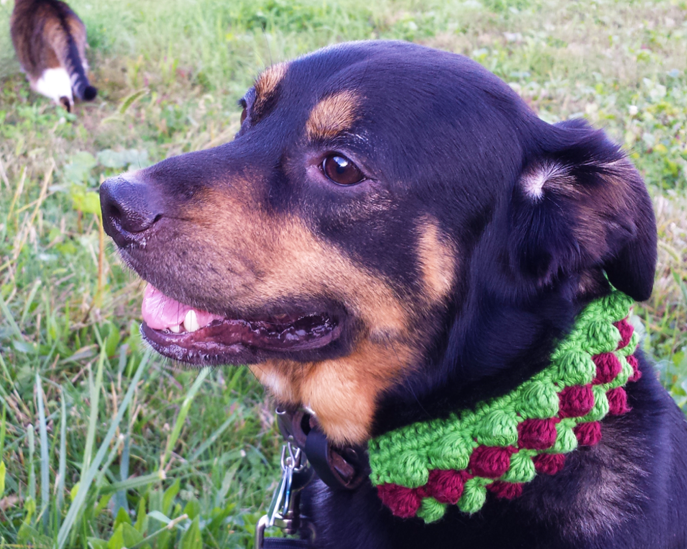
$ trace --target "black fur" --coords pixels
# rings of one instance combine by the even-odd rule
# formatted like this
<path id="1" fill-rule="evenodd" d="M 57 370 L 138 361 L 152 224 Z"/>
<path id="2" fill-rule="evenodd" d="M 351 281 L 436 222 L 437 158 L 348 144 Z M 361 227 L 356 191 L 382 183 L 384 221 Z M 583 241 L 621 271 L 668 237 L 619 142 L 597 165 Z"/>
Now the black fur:
<path id="1" fill-rule="evenodd" d="M 320 483 L 307 493 L 304 510 L 314 517 L 318 532 L 317 549 L 337 548 L 413 549 L 418 548 L 533 549 L 685 548 L 687 542 L 686 505 L 683 497 L 687 490 L 684 416 L 658 382 L 650 365 L 641 357 L 642 379 L 628 390 L 629 402 L 633 409 L 628 415 L 604 420 L 602 442 L 599 446 L 582 448 L 568 455 L 564 469 L 554 476 L 538 476 L 526 486 L 521 497 L 511 501 L 498 500 L 490 492 L 483 510 L 471 516 L 463 514 L 455 507 L 450 507 L 445 517 L 436 524 L 426 525 L 419 519 L 398 519 L 382 507 L 374 489 L 368 483 L 354 492 L 331 491 Z"/>
<path id="2" fill-rule="evenodd" d="M 125 252 L 127 260 L 142 276 L 179 300 L 213 311 L 235 311 L 230 298 L 216 288 L 214 257 L 178 219 L 184 205 L 201 204 L 207 188 L 235 194 L 232 182 L 250 179 L 249 192 L 263 210 L 300 217 L 316 235 L 392 285 L 399 298 L 416 305 L 422 292 L 422 270 L 415 252 L 419 225 L 429 216 L 455 247 L 454 283 L 447 302 L 427 307 L 416 316 L 414 329 L 426 335 L 419 362 L 378 398 L 371 436 L 411 423 L 441 416 L 509 391 L 546 366 L 555 343 L 566 334 L 583 305 L 609 292 L 609 282 L 639 301 L 650 297 L 656 261 L 656 228 L 650 200 L 640 176 L 615 144 L 580 120 L 550 126 L 537 118 L 509 87 L 475 63 L 460 56 L 399 42 L 363 42 L 328 48 L 292 62 L 274 95 L 259 113 L 251 113 L 252 92 L 246 96 L 247 117 L 236 139 L 223 147 L 173 158 L 140 173 L 134 191 L 125 191 L 128 181 L 109 181 L 101 192 L 106 229 Z M 394 518 L 381 503 L 369 482 L 353 492 L 332 491 L 317 483 L 304 494 L 305 511 L 315 520 L 318 549 L 477 548 L 684 548 L 687 544 L 687 426 L 684 416 L 658 382 L 651 365 L 641 356 L 642 379 L 628 388 L 631 413 L 603 421 L 601 444 L 569 454 L 564 470 L 553 477 L 538 476 L 518 499 L 508 502 L 490 498 L 481 512 L 469 517 L 454 507 L 436 524 Z M 313 144 L 303 139 L 303 126 L 320 98 L 341 90 L 353 90 L 360 99 L 360 111 L 353 128 L 332 140 Z M 306 170 L 306 158 L 338 150 L 353 159 L 369 178 L 353 187 L 315 183 Z M 350 330 L 346 345 L 336 344 L 308 355 L 308 361 L 346 354 L 357 333 Z M 548 166 L 560 169 L 539 189 L 527 178 Z M 154 229 L 165 216 L 176 219 L 173 230 Z M 138 234 L 151 234 L 141 246 Z"/>
<path id="3" fill-rule="evenodd" d="M 94 99 L 97 94 L 97 89 L 91 86 L 84 68 L 78 46 L 70 30 L 69 18 L 77 17 L 69 6 L 64 2 L 57 0 L 45 0 L 45 4 L 51 8 L 59 21 L 64 33 L 66 44 L 66 51 L 64 55 L 65 67 L 72 81 L 72 89 L 75 96 L 79 99 L 89 101 Z"/>
<path id="4" fill-rule="evenodd" d="M 72 85 L 74 94 L 79 100 L 89 101 L 93 100 L 97 95 L 97 90 L 94 86 L 90 85 L 87 75 L 81 62 L 81 58 L 74 40 L 70 35 L 68 39 L 67 62 L 67 69 L 72 81 Z"/>

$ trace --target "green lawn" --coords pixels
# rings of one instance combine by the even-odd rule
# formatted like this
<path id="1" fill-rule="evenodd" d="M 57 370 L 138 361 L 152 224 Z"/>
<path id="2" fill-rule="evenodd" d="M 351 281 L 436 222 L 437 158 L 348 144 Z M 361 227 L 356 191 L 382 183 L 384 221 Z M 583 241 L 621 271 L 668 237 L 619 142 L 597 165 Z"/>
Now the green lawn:
<path id="1" fill-rule="evenodd" d="M 303 0 L 74 0 L 71 4 L 87 25 L 97 99 L 70 115 L 30 91 L 13 55 L 7 27 L 12 1 L 0 0 L 0 456 L 0 546 L 71 547 L 251 547 L 252 533 L 276 480 L 279 446 L 269 400 L 245 368 L 185 371 L 146 353 L 137 331 L 142 284 L 124 268 L 100 230 L 96 189 L 106 176 L 150 164 L 170 156 L 227 142 L 239 128 L 237 100 L 266 65 L 342 40 L 380 38 L 410 40 L 471 56 L 512 85 L 548 122 L 583 116 L 624 144 L 649 184 L 659 218 L 660 260 L 653 299 L 635 311 L 645 327 L 644 345 L 658 363 L 662 379 L 680 405 L 687 409 L 687 60 L 687 2 L 631 0 L 563 3 L 551 0 L 383 0 L 379 2 Z M 164 521 L 185 516 L 166 529 Z"/>

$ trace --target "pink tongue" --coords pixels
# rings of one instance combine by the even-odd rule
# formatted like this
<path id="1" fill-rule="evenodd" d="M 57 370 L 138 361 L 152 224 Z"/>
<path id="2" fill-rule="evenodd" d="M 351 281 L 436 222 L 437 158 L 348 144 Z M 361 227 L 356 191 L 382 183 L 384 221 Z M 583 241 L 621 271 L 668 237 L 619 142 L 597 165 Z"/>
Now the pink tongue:
<path id="1" fill-rule="evenodd" d="M 148 284 L 145 289 L 142 305 L 142 316 L 144 321 L 150 328 L 158 330 L 167 329 L 182 324 L 188 311 L 194 310 L 196 314 L 199 327 L 206 326 L 216 319 L 222 320 L 223 317 L 199 310 L 183 304 L 165 295 L 150 284 Z"/>

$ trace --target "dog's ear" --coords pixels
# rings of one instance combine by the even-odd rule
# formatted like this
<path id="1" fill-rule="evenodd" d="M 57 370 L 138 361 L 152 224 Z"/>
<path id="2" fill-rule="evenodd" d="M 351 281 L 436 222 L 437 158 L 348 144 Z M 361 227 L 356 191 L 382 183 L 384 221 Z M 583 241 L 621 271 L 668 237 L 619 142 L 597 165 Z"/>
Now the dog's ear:
<path id="1" fill-rule="evenodd" d="M 593 130 L 585 122 L 575 121 L 551 127 L 552 136 L 526 164 L 515 184 L 508 208 L 508 243 L 511 267 L 540 286 L 549 285 L 560 277 L 604 270 L 614 286 L 639 301 L 648 299 L 652 291 L 657 255 L 657 240 L 655 219 L 650 198 L 638 172 L 617 146 L 608 140 L 602 131 Z"/>

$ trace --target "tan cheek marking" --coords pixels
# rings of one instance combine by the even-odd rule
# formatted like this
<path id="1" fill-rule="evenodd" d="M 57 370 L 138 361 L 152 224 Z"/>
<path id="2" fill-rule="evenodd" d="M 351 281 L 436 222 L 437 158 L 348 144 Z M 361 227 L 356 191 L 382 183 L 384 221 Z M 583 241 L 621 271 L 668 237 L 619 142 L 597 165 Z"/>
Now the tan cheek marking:
<path id="1" fill-rule="evenodd" d="M 278 63 L 268 68 L 260 74 L 255 83 L 255 88 L 256 96 L 255 103 L 253 108 L 258 112 L 273 95 L 288 70 L 288 63 Z"/>
<path id="2" fill-rule="evenodd" d="M 340 133 L 350 129 L 357 118 L 356 112 L 359 102 L 358 96 L 351 91 L 346 90 L 329 96 L 321 100 L 312 110 L 306 124 L 306 130 L 308 137 L 312 140 L 319 140 L 332 138 Z"/>
<path id="3" fill-rule="evenodd" d="M 413 362 L 413 353 L 409 344 L 409 320 L 416 312 L 399 299 L 385 281 L 356 264 L 330 244 L 319 239 L 298 219 L 264 214 L 252 206 L 248 189 L 241 196 L 230 199 L 223 195 L 202 197 L 203 211 L 186 212 L 203 230 L 198 231 L 198 243 L 202 249 L 221 254 L 206 258 L 214 264 L 231 264 L 234 273 L 239 273 L 229 288 L 232 306 L 245 310 L 258 310 L 268 304 L 296 301 L 314 297 L 330 298 L 342 302 L 364 325 L 356 347 L 350 355 L 334 360 L 308 364 L 274 360 L 251 366 L 251 371 L 281 402 L 310 406 L 316 413 L 328 437 L 337 442 L 361 442 L 367 439 L 378 395 L 394 383 Z M 435 281 L 436 286 L 443 288 L 448 282 Z M 433 264 L 440 269 L 443 261 L 435 259 Z M 413 333 L 412 338 L 421 339 L 421 334 Z"/>
<path id="4" fill-rule="evenodd" d="M 314 411 L 327 437 L 335 444 L 359 444 L 369 439 L 371 426 L 377 401 L 381 393 L 395 383 L 412 362 L 413 353 L 407 344 L 396 342 L 386 345 L 374 343 L 368 340 L 362 342 L 350 355 L 336 359 L 307 364 L 285 361 L 271 361 L 250 367 L 258 378 L 280 402 L 307 406 Z"/>
<path id="5" fill-rule="evenodd" d="M 427 294 L 431 303 L 435 303 L 445 300 L 452 289 L 456 261 L 455 253 L 450 245 L 441 236 L 437 221 L 429 218 L 420 223 L 420 234 L 417 251 L 421 266 Z"/>
<path id="6" fill-rule="evenodd" d="M 300 404 L 298 397 L 298 386 L 295 379 L 290 379 L 288 375 L 280 368 L 276 367 L 269 362 L 263 364 L 251 365 L 248 367 L 261 384 L 267 388 L 276 397 L 279 402 L 292 404 L 296 405 Z"/>
<path id="7" fill-rule="evenodd" d="M 298 222 L 283 225 L 278 248 L 281 252 L 270 257 L 270 265 L 266 270 L 271 274 L 264 279 L 263 288 L 266 294 L 276 298 L 293 292 L 297 295 L 325 295 L 340 299 L 349 306 L 371 331 L 373 336 L 382 336 L 393 337 L 397 334 L 405 332 L 408 312 L 388 285 L 381 279 L 366 271 L 363 267 L 354 265 L 350 259 L 328 244 L 320 241 L 306 228 Z"/>
<path id="8" fill-rule="evenodd" d="M 302 402 L 315 411 L 319 422 L 329 438 L 335 443 L 340 444 L 348 443 L 359 444 L 369 439 L 371 426 L 378 398 L 382 392 L 395 383 L 411 361 L 412 354 L 407 346 L 394 342 L 390 345 L 375 344 L 368 341 L 362 343 L 349 357 L 318 363 L 302 381 L 300 389 Z"/>
<path id="9" fill-rule="evenodd" d="M 279 219 L 262 213 L 252 206 L 248 192 L 241 193 L 242 184 L 236 186 L 237 197 L 230 199 L 220 194 L 206 193 L 200 200 L 203 204 L 202 211 L 187 211 L 185 217 L 202 229 L 194 239 L 204 249 L 221 255 L 226 250 L 226 256 L 214 256 L 211 262 L 219 264 L 230 263 L 241 279 L 233 281 L 232 302 L 235 307 L 247 309 L 262 308 L 264 304 L 313 296 L 323 296 L 342 301 L 370 328 L 370 337 L 386 340 L 406 331 L 409 312 L 385 281 L 357 265 L 331 245 L 320 240 L 298 219 L 286 218 Z"/>

